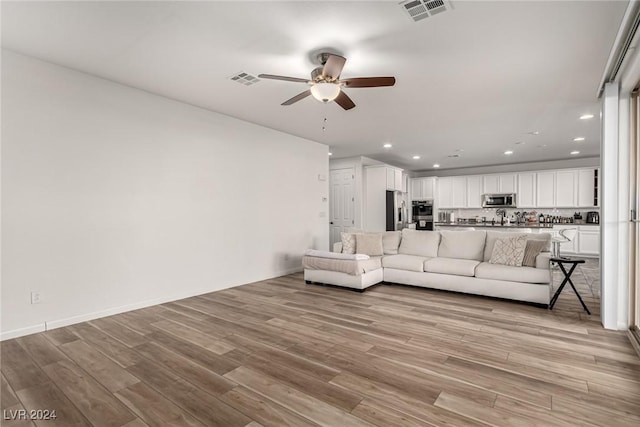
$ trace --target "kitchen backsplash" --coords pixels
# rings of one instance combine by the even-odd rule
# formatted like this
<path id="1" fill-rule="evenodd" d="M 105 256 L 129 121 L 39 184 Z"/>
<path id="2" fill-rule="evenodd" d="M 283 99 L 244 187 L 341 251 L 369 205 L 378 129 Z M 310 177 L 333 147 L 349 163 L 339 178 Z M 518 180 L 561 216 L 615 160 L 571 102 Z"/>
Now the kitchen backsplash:
<path id="1" fill-rule="evenodd" d="M 528 212 L 526 213 L 535 212 L 538 217 L 540 214 L 547 215 L 554 217 L 573 217 L 576 212 L 581 213 L 584 220 L 586 220 L 586 213 L 592 211 L 599 212 L 600 208 L 591 208 L 587 209 L 581 208 L 561 208 L 513 208 L 506 209 L 507 217 L 511 217 L 517 212 Z M 495 208 L 488 208 L 484 209 L 442 209 L 442 211 L 453 212 L 456 219 L 461 218 L 467 218 L 486 217 L 487 220 L 495 219 L 499 219 Z"/>

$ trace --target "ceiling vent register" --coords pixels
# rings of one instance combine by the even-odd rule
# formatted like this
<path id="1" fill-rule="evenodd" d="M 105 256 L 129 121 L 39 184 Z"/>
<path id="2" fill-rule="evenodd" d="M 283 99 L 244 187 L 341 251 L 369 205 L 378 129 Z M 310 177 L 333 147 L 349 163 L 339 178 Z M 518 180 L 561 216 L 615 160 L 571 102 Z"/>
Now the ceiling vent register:
<path id="1" fill-rule="evenodd" d="M 236 82 L 241 84 L 247 86 L 257 83 L 261 80 L 260 79 L 256 77 L 244 72 L 241 72 L 237 74 L 230 77 L 229 79 Z"/>
<path id="2" fill-rule="evenodd" d="M 407 0 L 399 3 L 414 21 L 418 21 L 445 11 L 452 9 L 451 3 L 449 1 L 439 0 Z"/>

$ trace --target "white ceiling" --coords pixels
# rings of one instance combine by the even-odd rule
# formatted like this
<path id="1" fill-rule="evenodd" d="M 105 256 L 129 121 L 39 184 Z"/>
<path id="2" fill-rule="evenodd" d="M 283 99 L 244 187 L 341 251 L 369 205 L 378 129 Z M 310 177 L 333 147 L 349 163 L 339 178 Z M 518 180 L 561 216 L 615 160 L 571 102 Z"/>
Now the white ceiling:
<path id="1" fill-rule="evenodd" d="M 434 163 L 449 168 L 599 156 L 599 106 L 595 94 L 627 1 L 452 1 L 453 10 L 414 23 L 395 1 L 349 2 L 305 1 L 263 2 L 2 2 L 2 44 L 5 48 L 158 94 L 329 145 L 335 157 L 363 155 L 412 170 L 430 169 Z M 245 87 L 228 79 L 238 72 L 278 74 L 306 78 L 314 67 L 309 53 L 323 47 L 334 48 L 348 58 L 342 77 L 395 75 L 397 82 L 393 88 L 346 89 L 358 107 L 346 112 L 333 103 L 324 105 L 310 97 L 285 108 L 279 104 L 307 88 L 304 84 L 267 80 Z M 577 119 L 584 112 L 597 115 L 590 121 Z M 583 143 L 572 142 L 577 135 L 587 138 Z M 501 154 L 508 149 L 515 151 L 511 157 Z M 381 145 L 391 142 L 394 148 L 386 150 Z M 572 157 L 568 152 L 578 149 L 581 154 Z M 526 133 L 539 130 L 537 137 Z"/>

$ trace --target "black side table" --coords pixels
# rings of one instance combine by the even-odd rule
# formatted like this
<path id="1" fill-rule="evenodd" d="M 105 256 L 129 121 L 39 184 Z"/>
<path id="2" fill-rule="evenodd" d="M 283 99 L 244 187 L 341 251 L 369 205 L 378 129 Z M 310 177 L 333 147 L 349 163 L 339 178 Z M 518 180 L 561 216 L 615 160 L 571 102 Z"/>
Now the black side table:
<path id="1" fill-rule="evenodd" d="M 565 277 L 558 289 L 553 296 L 550 302 L 549 309 L 552 309 L 556 302 L 560 294 L 568 281 L 569 285 L 570 284 L 578 298 L 583 307 L 589 315 L 591 314 L 589 310 L 583 301 L 581 297 L 570 278 L 572 274 L 578 265 L 585 263 L 585 259 L 574 258 L 556 257 L 552 257 L 549 261 L 557 263 L 557 264 L 563 273 Z M 568 272 L 564 266 L 570 264 L 572 264 Z"/>

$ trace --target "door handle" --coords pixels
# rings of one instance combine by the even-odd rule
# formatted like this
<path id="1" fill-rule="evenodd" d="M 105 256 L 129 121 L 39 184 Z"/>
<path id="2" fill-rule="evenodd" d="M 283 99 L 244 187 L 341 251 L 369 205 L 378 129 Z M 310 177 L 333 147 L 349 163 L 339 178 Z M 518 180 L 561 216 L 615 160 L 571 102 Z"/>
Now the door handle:
<path id="1" fill-rule="evenodd" d="M 333 225 L 334 224 L 332 220 L 330 223 L 330 225 Z"/>

